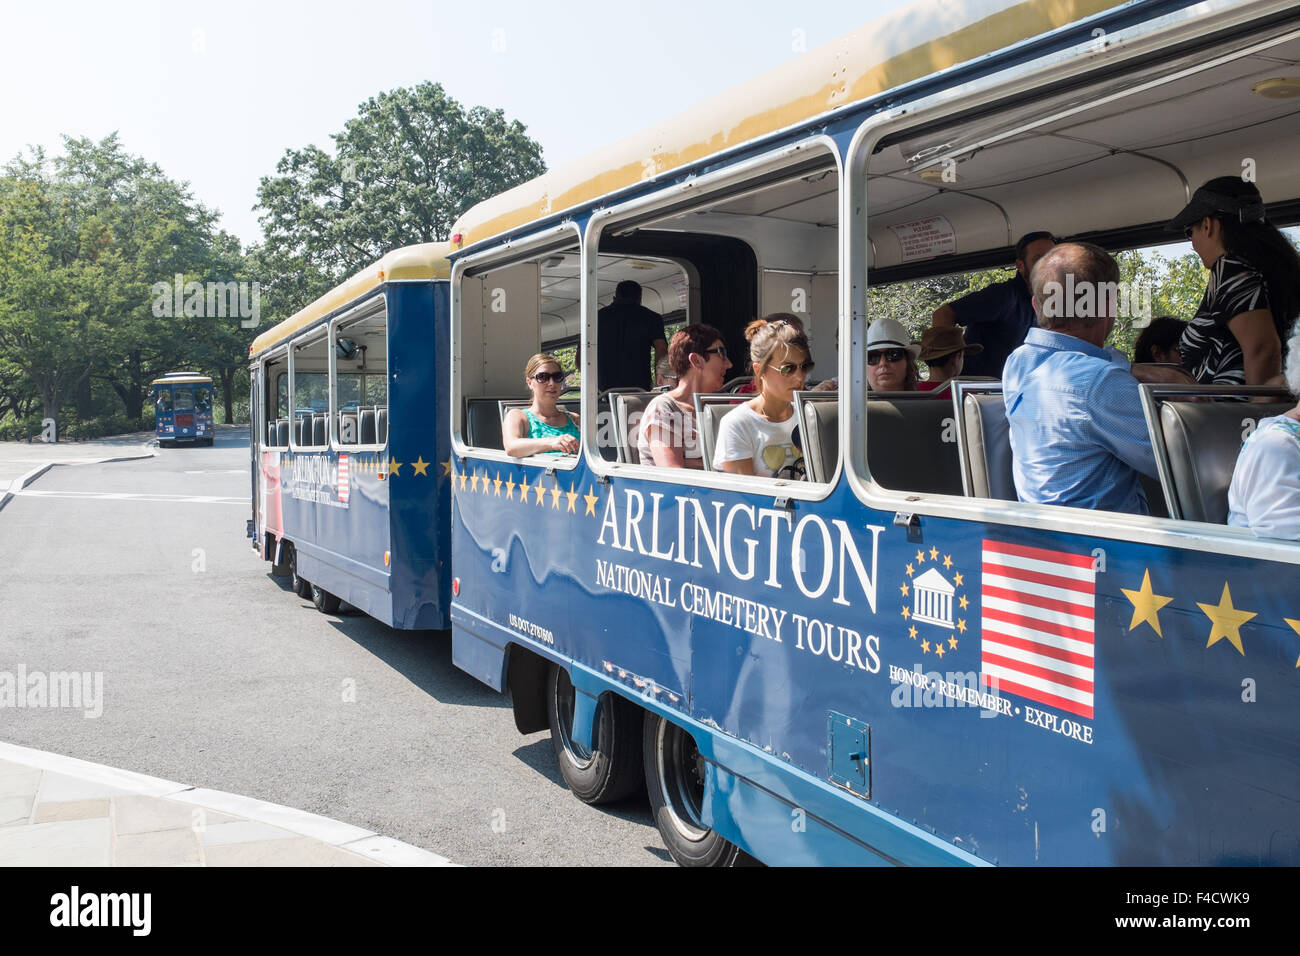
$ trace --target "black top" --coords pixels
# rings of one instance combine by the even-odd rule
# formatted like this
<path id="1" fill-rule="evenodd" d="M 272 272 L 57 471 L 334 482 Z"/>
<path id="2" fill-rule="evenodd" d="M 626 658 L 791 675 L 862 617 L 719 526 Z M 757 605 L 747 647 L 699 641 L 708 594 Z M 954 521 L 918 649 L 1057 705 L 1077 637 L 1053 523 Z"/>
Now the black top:
<path id="1" fill-rule="evenodd" d="M 625 302 L 615 302 L 598 311 L 598 389 L 602 391 L 616 387 L 636 387 L 648 391 L 652 384 L 653 342 L 666 339 L 662 317 L 643 305 Z"/>
<path id="2" fill-rule="evenodd" d="M 983 353 L 965 356 L 962 375 L 1001 377 L 1003 366 L 1011 353 L 1023 343 L 1029 330 L 1037 325 L 1029 287 L 1017 273 L 1010 278 L 969 294 L 949 304 L 956 314 L 957 323 L 966 327 L 964 338 L 967 344 L 980 344 L 985 347 Z"/>
<path id="3" fill-rule="evenodd" d="M 1184 331 L 1179 346 L 1184 366 L 1200 384 L 1245 385 L 1243 351 L 1227 324 L 1237 315 L 1260 309 L 1271 310 L 1265 281 L 1261 273 L 1243 260 L 1226 253 L 1211 266 L 1209 280 L 1196 316 Z M 1279 340 L 1286 341 L 1287 331 L 1278 326 Z M 1274 316 L 1275 328 L 1279 324 Z"/>

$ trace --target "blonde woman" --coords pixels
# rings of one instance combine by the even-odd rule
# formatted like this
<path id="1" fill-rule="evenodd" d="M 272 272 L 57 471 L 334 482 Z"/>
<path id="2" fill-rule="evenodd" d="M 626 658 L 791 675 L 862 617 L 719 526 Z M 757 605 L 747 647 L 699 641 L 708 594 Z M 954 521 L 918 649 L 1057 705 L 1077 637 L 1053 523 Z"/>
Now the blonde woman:
<path id="1" fill-rule="evenodd" d="M 807 375 L 813 368 L 808 341 L 802 329 L 785 319 L 770 320 L 758 319 L 748 325 L 745 334 L 750 344 L 750 357 L 758 395 L 721 418 L 714 456 L 714 467 L 730 474 L 773 476 L 803 456 L 794 446 L 792 434 L 797 424 L 793 404 L 793 393 L 804 388 Z"/>
<path id="2" fill-rule="evenodd" d="M 576 454 L 579 447 L 578 416 L 559 408 L 557 402 L 564 388 L 565 375 L 557 359 L 549 353 L 538 353 L 529 358 L 525 368 L 525 383 L 532 395 L 532 404 L 526 409 L 512 408 L 506 415 L 502 430 L 504 450 L 513 457 L 524 457 L 542 454 Z"/>

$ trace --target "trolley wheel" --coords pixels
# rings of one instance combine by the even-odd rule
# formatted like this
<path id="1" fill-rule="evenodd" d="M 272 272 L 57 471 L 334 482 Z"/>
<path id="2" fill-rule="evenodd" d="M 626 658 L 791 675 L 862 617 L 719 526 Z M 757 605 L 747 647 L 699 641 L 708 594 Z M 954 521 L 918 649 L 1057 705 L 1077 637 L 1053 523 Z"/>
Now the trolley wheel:
<path id="1" fill-rule="evenodd" d="M 590 752 L 572 739 L 575 692 L 568 673 L 560 665 L 550 664 L 547 684 L 547 713 L 553 744 L 562 775 L 570 790 L 583 802 L 594 805 L 612 802 L 626 797 L 639 790 L 643 783 L 640 735 L 638 731 L 640 708 L 616 694 L 607 694 L 601 699 L 596 726 L 596 749 Z"/>
<path id="2" fill-rule="evenodd" d="M 647 712 L 644 721 L 644 771 L 651 808 L 661 837 L 674 860 L 684 867 L 724 867 L 755 864 L 753 858 L 702 823 L 705 776 L 704 762 L 691 735 L 663 717 Z"/>
<path id="3" fill-rule="evenodd" d="M 300 597 L 306 598 L 311 596 L 311 585 L 299 575 L 297 562 L 296 549 L 291 542 L 286 541 L 284 546 L 289 550 L 288 559 L 291 582 L 291 590 Z"/>
<path id="4" fill-rule="evenodd" d="M 315 584 L 309 584 L 310 591 L 313 602 L 318 610 L 327 614 L 334 614 L 338 612 L 341 602 L 339 598 Z"/>

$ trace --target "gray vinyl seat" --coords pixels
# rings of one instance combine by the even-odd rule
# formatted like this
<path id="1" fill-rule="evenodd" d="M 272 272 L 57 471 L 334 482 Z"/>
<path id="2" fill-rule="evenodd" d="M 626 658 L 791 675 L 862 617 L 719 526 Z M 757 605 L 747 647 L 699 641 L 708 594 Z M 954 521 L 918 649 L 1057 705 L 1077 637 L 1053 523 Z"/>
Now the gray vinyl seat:
<path id="1" fill-rule="evenodd" d="M 466 443 L 473 447 L 502 449 L 503 445 L 501 432 L 502 416 L 499 405 L 503 401 L 517 401 L 514 396 L 504 399 L 499 396 L 484 396 L 465 398 L 464 435 Z"/>
<path id="2" fill-rule="evenodd" d="M 388 410 L 387 406 L 381 406 L 376 408 L 376 435 L 378 444 L 385 444 L 388 439 Z"/>
<path id="3" fill-rule="evenodd" d="M 610 392 L 609 397 L 616 451 L 618 461 L 633 464 L 640 464 L 638 447 L 640 419 L 650 401 L 662 393 L 654 392 Z"/>
<path id="4" fill-rule="evenodd" d="M 868 465 L 873 479 L 886 488 L 913 493 L 963 496 L 964 492 L 952 402 L 929 398 L 929 393 L 877 393 L 870 396 L 867 405 L 867 429 Z"/>
<path id="5" fill-rule="evenodd" d="M 964 433 L 966 444 L 964 456 L 968 466 L 971 485 L 967 492 L 970 496 L 1009 501 L 1018 501 L 1014 480 L 1011 447 L 1003 397 L 1000 393 L 966 394 L 963 399 Z"/>
<path id="6" fill-rule="evenodd" d="M 799 416 L 800 441 L 804 457 L 808 481 L 826 483 L 833 478 L 838 464 L 839 448 L 838 413 L 839 408 L 838 393 L 807 391 L 795 393 L 796 406 Z"/>
<path id="7" fill-rule="evenodd" d="M 276 426 L 276 439 L 274 443 L 279 446 L 287 447 L 289 443 L 290 425 L 288 418 L 277 419 Z"/>
<path id="8" fill-rule="evenodd" d="M 325 415 L 314 415 L 311 421 L 311 444 L 315 447 L 323 447 L 327 445 L 327 423 Z"/>
<path id="9" fill-rule="evenodd" d="M 694 398 L 697 415 L 697 425 L 705 471 L 714 471 L 713 462 L 718 426 L 722 418 L 747 400 L 745 396 L 729 394 L 701 394 L 697 393 Z"/>
<path id="10" fill-rule="evenodd" d="M 1226 523 L 1228 511 L 1228 492 L 1237 459 L 1246 434 L 1262 419 L 1282 414 L 1295 406 L 1293 401 L 1249 404 L 1238 401 L 1216 401 L 1166 400 L 1159 403 L 1159 425 L 1167 461 L 1167 476 L 1173 488 L 1165 487 L 1170 499 L 1170 512 L 1173 517 L 1215 523 Z"/>
<path id="11" fill-rule="evenodd" d="M 359 443 L 363 445 L 376 445 L 376 435 L 375 410 L 371 408 L 360 409 L 358 414 L 359 428 Z"/>

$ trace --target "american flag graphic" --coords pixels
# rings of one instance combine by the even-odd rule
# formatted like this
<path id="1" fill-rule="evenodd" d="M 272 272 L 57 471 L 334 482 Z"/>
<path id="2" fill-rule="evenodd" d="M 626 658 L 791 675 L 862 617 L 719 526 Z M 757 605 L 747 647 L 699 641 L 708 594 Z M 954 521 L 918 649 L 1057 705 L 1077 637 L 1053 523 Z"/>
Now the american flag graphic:
<path id="1" fill-rule="evenodd" d="M 982 672 L 985 685 L 1087 718 L 1093 718 L 1095 570 L 1091 556 L 984 540 L 982 559 Z"/>
<path id="2" fill-rule="evenodd" d="M 348 503 L 350 486 L 349 479 L 349 456 L 346 454 L 340 454 L 338 458 L 337 475 L 337 480 L 338 500 L 344 503 Z"/>

